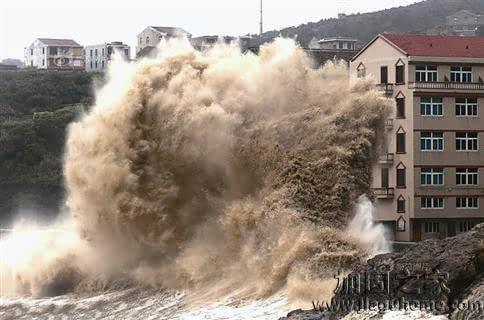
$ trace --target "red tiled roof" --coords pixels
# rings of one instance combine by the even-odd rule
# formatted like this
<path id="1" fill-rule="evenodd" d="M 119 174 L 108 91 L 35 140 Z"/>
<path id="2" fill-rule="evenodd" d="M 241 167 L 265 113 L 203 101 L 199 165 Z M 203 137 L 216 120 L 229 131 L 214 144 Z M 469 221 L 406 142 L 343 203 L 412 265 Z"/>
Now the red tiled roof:
<path id="1" fill-rule="evenodd" d="M 407 54 L 411 56 L 453 57 L 484 58 L 484 37 L 473 36 L 469 37 L 459 36 L 433 35 L 421 35 L 399 34 L 382 34 L 381 36 L 395 45 Z"/>
<path id="2" fill-rule="evenodd" d="M 51 46 L 64 46 L 81 47 L 81 45 L 75 41 L 71 39 L 57 39 L 43 38 L 39 38 L 37 39 L 46 45 Z"/>

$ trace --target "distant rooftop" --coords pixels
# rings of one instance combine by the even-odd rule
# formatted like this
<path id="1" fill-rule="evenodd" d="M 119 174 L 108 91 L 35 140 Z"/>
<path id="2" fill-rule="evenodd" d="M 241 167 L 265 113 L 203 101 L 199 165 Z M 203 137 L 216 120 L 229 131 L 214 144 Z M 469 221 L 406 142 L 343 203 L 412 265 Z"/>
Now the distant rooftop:
<path id="1" fill-rule="evenodd" d="M 150 28 L 152 28 L 156 30 L 169 36 L 177 36 L 186 35 L 191 36 L 191 34 L 185 30 L 181 28 L 177 27 L 164 27 L 154 26 L 150 26 Z"/>
<path id="2" fill-rule="evenodd" d="M 484 37 L 470 36 L 425 35 L 395 34 L 382 34 L 380 37 L 394 45 L 406 54 L 412 56 L 452 57 L 484 58 Z"/>
<path id="3" fill-rule="evenodd" d="M 358 42 L 358 40 L 353 38 L 343 37 L 331 37 L 329 38 L 324 38 L 318 41 L 320 43 L 328 42 L 339 41 L 356 42 Z"/>
<path id="4" fill-rule="evenodd" d="M 61 39 L 43 38 L 39 38 L 36 40 L 38 40 L 45 44 L 45 45 L 52 46 L 68 46 L 81 47 L 81 45 L 75 41 L 71 39 Z"/>

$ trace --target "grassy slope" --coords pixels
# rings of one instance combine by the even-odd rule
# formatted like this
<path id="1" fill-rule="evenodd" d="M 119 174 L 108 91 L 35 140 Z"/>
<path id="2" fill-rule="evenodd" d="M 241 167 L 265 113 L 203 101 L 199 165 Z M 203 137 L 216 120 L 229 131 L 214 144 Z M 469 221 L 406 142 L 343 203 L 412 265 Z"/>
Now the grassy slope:
<path id="1" fill-rule="evenodd" d="M 16 113 L 7 117 L 0 116 L 0 222 L 8 221 L 15 212 L 20 209 L 36 209 L 46 215 L 51 215 L 57 211 L 63 197 L 62 176 L 62 156 L 67 125 L 79 115 L 84 108 L 78 104 L 90 104 L 93 99 L 92 81 L 101 79 L 86 73 L 64 72 L 30 71 L 20 71 L 16 72 L 0 72 L 0 105 L 9 105 Z"/>

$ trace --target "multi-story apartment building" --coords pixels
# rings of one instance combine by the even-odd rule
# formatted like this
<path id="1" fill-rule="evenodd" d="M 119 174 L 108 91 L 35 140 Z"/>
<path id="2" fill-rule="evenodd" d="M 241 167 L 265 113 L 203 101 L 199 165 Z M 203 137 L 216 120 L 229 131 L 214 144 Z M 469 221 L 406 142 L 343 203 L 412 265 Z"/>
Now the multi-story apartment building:
<path id="1" fill-rule="evenodd" d="M 84 70 L 84 64 L 83 47 L 75 41 L 70 39 L 57 39 L 37 38 L 30 46 L 25 49 L 25 65 L 28 67 L 34 67 L 40 69 L 67 70 L 76 70 L 80 71 Z"/>
<path id="2" fill-rule="evenodd" d="M 153 51 L 155 47 L 159 44 L 162 39 L 176 38 L 183 37 L 191 38 L 191 34 L 183 29 L 176 27 L 167 27 L 147 26 L 141 33 L 137 35 L 137 39 L 136 56 L 138 58 L 149 56 Z"/>
<path id="3" fill-rule="evenodd" d="M 130 59 L 130 47 L 126 44 L 122 44 L 124 43 L 116 41 L 114 42 L 106 43 L 98 45 L 91 45 L 85 47 L 85 59 L 86 71 L 91 72 L 101 72 L 106 69 L 108 64 L 112 57 L 115 52 L 120 55 L 123 59 L 128 60 Z"/>
<path id="4" fill-rule="evenodd" d="M 378 163 L 373 169 L 373 188 L 377 207 L 376 218 L 394 230 L 394 239 L 401 241 L 417 241 L 430 238 L 441 238 L 467 231 L 476 223 L 484 221 L 484 110 L 484 37 L 406 35 L 382 34 L 376 37 L 353 58 L 350 65 L 350 76 L 356 78 L 372 75 L 376 80 L 381 91 L 393 101 L 394 109 L 387 123 L 387 133 Z"/>

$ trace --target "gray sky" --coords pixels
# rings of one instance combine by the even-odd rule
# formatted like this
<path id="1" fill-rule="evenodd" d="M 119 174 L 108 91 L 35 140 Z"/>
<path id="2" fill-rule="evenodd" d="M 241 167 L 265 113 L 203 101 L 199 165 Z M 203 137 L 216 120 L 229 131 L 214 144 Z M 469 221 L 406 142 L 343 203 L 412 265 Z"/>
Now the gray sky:
<path id="1" fill-rule="evenodd" d="M 148 25 L 167 26 L 180 26 L 196 36 L 209 34 L 230 35 L 239 35 L 259 32 L 259 0 L 143 0 L 119 1 L 85 0 L 72 2 L 56 0 L 0 0 L 0 58 L 23 58 L 23 48 L 29 45 L 37 37 L 58 38 L 72 38 L 82 45 L 95 44 L 113 41 L 122 41 L 134 47 L 137 34 Z M 264 0 L 264 30 L 274 30 L 335 16 L 340 13 L 368 12 L 417 2 L 417 0 L 335 0 L 331 1 L 317 0 Z"/>

